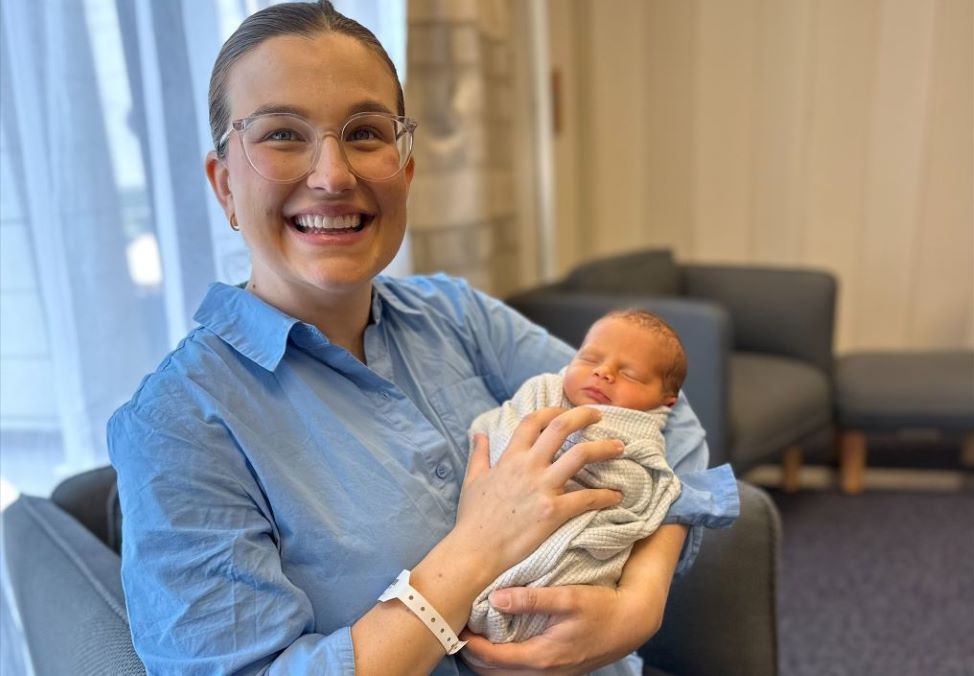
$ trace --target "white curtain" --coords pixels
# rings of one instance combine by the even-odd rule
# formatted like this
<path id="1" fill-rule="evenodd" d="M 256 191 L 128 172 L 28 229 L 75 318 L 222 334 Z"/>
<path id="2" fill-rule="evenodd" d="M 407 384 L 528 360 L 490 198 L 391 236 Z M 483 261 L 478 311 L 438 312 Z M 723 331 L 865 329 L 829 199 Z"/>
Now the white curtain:
<path id="1" fill-rule="evenodd" d="M 238 235 L 229 229 L 203 175 L 203 158 L 211 146 L 206 105 L 209 72 L 220 45 L 245 16 L 273 2 L 260 0 L 7 0 L 0 4 L 0 312 L 0 509 L 22 492 L 46 495 L 64 476 L 108 462 L 104 427 L 113 410 L 133 395 L 143 375 L 150 371 L 193 325 L 191 316 L 212 281 L 241 282 L 249 276 L 249 260 Z M 376 32 L 401 71 L 405 65 L 405 1 L 346 0 L 335 5 Z M 17 636 L 16 617 L 5 595 L 0 636 L 0 671 L 5 674 L 31 673 Z M 404 272 L 407 267 L 399 260 L 393 271 Z"/>

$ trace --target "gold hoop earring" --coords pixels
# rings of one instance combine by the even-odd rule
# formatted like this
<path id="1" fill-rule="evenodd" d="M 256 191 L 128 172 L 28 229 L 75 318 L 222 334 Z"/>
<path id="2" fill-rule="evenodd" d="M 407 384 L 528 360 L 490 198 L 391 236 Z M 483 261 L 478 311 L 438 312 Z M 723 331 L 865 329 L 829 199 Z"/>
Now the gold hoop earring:
<path id="1" fill-rule="evenodd" d="M 235 231 L 239 231 L 239 226 L 236 220 L 235 213 L 230 216 L 229 222 L 231 229 Z"/>

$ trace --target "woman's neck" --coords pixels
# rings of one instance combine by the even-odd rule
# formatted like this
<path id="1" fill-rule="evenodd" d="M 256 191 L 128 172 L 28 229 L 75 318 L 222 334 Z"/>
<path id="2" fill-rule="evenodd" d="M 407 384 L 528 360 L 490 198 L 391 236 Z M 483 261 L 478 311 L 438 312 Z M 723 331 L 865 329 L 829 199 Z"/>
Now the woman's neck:
<path id="1" fill-rule="evenodd" d="M 252 280 L 247 285 L 247 290 L 287 314 L 316 327 L 334 344 L 345 348 L 362 363 L 366 362 L 364 347 L 364 334 L 371 312 L 371 284 L 362 289 L 358 289 L 346 294 L 330 294 L 323 290 L 317 293 L 281 295 L 270 293 Z"/>

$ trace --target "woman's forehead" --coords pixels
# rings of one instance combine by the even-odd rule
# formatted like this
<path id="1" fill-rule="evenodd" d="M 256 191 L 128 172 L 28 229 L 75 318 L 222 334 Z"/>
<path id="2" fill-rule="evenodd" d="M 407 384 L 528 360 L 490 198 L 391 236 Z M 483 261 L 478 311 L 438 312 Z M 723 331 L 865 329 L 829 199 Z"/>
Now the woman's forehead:
<path id="1" fill-rule="evenodd" d="M 308 118 L 342 116 L 370 108 L 397 112 L 397 87 L 393 74 L 380 55 L 356 39 L 339 33 L 325 32 L 310 36 L 277 36 L 266 40 L 240 58 L 232 67 L 228 83 L 227 97 L 233 119 L 254 114 L 259 109 L 270 107 L 288 107 L 305 110 Z"/>

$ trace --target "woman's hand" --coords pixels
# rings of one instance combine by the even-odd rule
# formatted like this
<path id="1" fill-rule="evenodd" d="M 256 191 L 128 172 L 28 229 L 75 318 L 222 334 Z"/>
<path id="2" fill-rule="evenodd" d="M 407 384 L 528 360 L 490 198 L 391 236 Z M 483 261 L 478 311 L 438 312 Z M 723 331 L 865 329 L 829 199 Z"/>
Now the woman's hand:
<path id="1" fill-rule="evenodd" d="M 461 637 L 469 641 L 462 653 L 474 669 L 480 674 L 537 673 L 575 674 L 587 672 L 616 661 L 634 650 L 655 634 L 661 624 L 672 578 L 687 532 L 686 526 L 668 523 L 634 546 L 617 587 L 604 587 L 583 585 L 542 588 L 510 588 L 492 592 L 489 601 L 500 611 L 512 614 L 550 614 L 549 625 L 543 633 L 520 643 L 494 644 L 468 630 Z"/>
<path id="2" fill-rule="evenodd" d="M 614 662 L 630 653 L 652 636 L 658 628 L 662 614 L 649 614 L 646 601 L 612 587 L 578 585 L 544 588 L 513 588 L 495 591 L 491 595 L 491 603 L 499 610 L 513 614 L 550 614 L 549 626 L 544 633 L 519 643 L 494 644 L 466 629 L 460 637 L 469 642 L 461 653 L 474 671 L 480 674 L 582 674 Z"/>
<path id="3" fill-rule="evenodd" d="M 558 408 L 542 409 L 525 417 L 516 429 L 507 448 L 494 468 L 489 467 L 489 451 L 486 437 L 479 435 L 475 438 L 460 498 L 456 525 L 453 533 L 477 553 L 480 561 L 497 575 L 525 558 L 559 527 L 571 518 L 586 511 L 617 505 L 621 498 L 620 492 L 607 489 L 583 489 L 565 493 L 565 483 L 587 464 L 616 458 L 622 453 L 623 444 L 615 439 L 578 443 L 554 461 L 554 457 L 569 435 L 601 419 L 601 414 L 593 408 L 577 407 L 569 410 Z"/>

